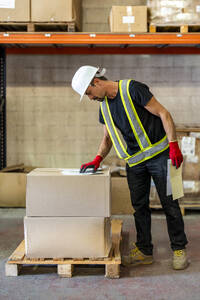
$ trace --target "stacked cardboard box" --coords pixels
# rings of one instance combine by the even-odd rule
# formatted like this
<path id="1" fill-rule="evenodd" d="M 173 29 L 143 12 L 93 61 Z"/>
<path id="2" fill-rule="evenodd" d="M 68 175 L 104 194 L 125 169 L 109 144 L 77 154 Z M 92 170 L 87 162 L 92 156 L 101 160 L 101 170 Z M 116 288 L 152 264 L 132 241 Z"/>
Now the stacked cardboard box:
<path id="1" fill-rule="evenodd" d="M 183 168 L 183 180 L 188 180 L 199 181 L 200 179 L 200 138 L 193 136 L 183 136 L 179 138 L 179 143 L 184 157 Z"/>
<path id="2" fill-rule="evenodd" d="M 111 32 L 147 32 L 147 6 L 112 6 L 112 7 L 109 18 L 110 28 Z"/>
<path id="3" fill-rule="evenodd" d="M 179 203 L 183 205 L 183 207 L 186 203 L 188 207 L 191 202 L 191 208 L 195 202 L 196 206 L 200 205 L 199 199 L 200 191 L 200 134 L 196 133 L 190 132 L 188 136 L 184 133 L 178 133 L 178 141 L 184 158 L 182 168 L 183 185 L 184 193 L 184 197 L 180 199 Z M 160 201 L 154 184 L 152 181 L 150 198 L 151 202 L 151 205 L 154 206 L 160 205 Z"/>
<path id="4" fill-rule="evenodd" d="M 25 242 L 25 249 L 27 257 L 32 258 L 60 258 L 64 257 L 73 258 L 79 258 L 104 257 L 108 256 L 111 247 L 110 222 L 110 174 L 109 170 L 102 171 L 91 175 L 87 174 L 80 174 L 78 170 L 60 169 L 54 169 L 36 169 L 27 175 L 27 185 L 26 202 L 27 208 L 24 220 Z"/>
<path id="5" fill-rule="evenodd" d="M 82 5 L 81 0 L 56 0 L 58 1 L 50 0 L 33 0 L 35 1 L 31 1 L 31 21 L 36 22 L 75 22 L 78 29 L 80 30 L 81 28 L 81 13 Z"/>
<path id="6" fill-rule="evenodd" d="M 0 207 L 25 207 L 26 191 L 26 179 L 27 173 L 28 173 L 34 169 L 34 167 L 25 166 L 24 164 L 20 164 L 18 165 L 10 166 L 5 168 L 0 171 Z"/>
<path id="7" fill-rule="evenodd" d="M 148 0 L 147 3 L 150 13 L 150 20 L 151 24 L 159 25 L 160 24 L 168 24 L 172 25 L 181 24 L 198 24 L 199 26 L 200 14 L 200 4 L 198 0 L 164 0 L 166 1 L 160 0 Z"/>

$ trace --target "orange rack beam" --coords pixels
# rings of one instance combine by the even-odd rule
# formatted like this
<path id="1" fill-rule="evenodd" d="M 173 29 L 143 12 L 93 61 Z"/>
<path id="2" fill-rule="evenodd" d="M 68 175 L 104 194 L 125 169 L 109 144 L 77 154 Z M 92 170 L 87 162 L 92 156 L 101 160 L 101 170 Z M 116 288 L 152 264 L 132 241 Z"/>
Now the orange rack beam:
<path id="1" fill-rule="evenodd" d="M 94 33 L 30 33 L 24 33 L 8 32 L 6 33 L 0 33 L 0 44 L 63 44 L 76 45 L 93 44 L 110 45 L 139 44 L 151 44 L 155 45 L 160 44 L 175 44 L 179 45 L 183 44 L 190 45 L 200 44 L 200 33 L 190 33 L 186 34 L 176 33 L 161 33 L 131 34 Z"/>

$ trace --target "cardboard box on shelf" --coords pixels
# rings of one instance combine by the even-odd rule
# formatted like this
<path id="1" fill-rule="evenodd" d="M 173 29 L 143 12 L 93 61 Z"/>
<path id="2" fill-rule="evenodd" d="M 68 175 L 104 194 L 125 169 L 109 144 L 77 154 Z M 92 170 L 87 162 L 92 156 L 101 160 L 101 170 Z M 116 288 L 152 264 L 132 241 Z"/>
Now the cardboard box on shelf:
<path id="1" fill-rule="evenodd" d="M 160 25 L 158 24 L 167 25 L 188 25 L 192 24 L 191 25 L 195 24 L 199 25 L 200 13 L 200 5 L 198 0 L 168 0 L 164 1 L 160 0 L 147 0 L 147 4 L 149 11 L 149 20 L 151 24 Z"/>
<path id="2" fill-rule="evenodd" d="M 22 164 L 18 165 L 5 168 L 0 171 L 0 207 L 25 207 L 26 191 L 26 177 L 27 173 L 34 169 L 34 167 L 27 167 L 23 165 L 25 164 Z"/>
<path id="3" fill-rule="evenodd" d="M 109 20 L 110 28 L 111 32 L 147 32 L 147 6 L 112 6 L 110 13 Z"/>
<path id="4" fill-rule="evenodd" d="M 25 253 L 28 258 L 82 258 L 107 257 L 111 247 L 111 229 L 110 218 L 96 217 L 25 217 L 24 220 L 25 246 Z"/>
<path id="5" fill-rule="evenodd" d="M 26 211 L 26 215 L 29 216 L 74 216 L 72 217 L 81 216 L 110 217 L 110 170 L 105 170 L 99 171 L 94 174 L 80 174 L 78 169 L 72 169 L 43 168 L 39 169 L 36 169 L 27 175 Z"/>
<path id="6" fill-rule="evenodd" d="M 81 19 L 82 1 L 80 0 L 56 0 L 58 1 L 50 0 L 33 0 L 35 1 L 31 1 L 31 21 L 36 22 L 75 22 L 79 30 L 81 30 Z"/>
<path id="7" fill-rule="evenodd" d="M 5 1 L 0 1 L 0 22 L 29 22 L 30 20 L 30 0 L 7 0 L 3 0 Z"/>

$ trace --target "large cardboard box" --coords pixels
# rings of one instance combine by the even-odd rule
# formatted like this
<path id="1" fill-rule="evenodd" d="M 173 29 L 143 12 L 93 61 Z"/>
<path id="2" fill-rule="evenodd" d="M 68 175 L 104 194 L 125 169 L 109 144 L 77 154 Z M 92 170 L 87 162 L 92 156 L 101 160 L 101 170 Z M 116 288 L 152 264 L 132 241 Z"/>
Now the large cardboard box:
<path id="1" fill-rule="evenodd" d="M 24 220 L 25 246 L 25 253 L 27 257 L 32 258 L 80 258 L 107 257 L 111 247 L 111 229 L 110 218 L 96 217 L 25 217 Z"/>
<path id="2" fill-rule="evenodd" d="M 112 6 L 112 7 L 109 18 L 110 28 L 111 32 L 147 32 L 147 6 Z"/>
<path id="3" fill-rule="evenodd" d="M 27 176 L 26 205 L 26 215 L 29 216 L 79 216 L 110 217 L 110 173 L 109 169 L 100 171 L 94 174 L 80 174 L 78 169 L 70 169 L 38 168 L 29 173 Z"/>
<path id="4" fill-rule="evenodd" d="M 25 166 L 21 164 L 16 166 L 11 166 L 1 170 L 0 175 L 0 207 L 25 207 L 26 197 L 26 177 L 27 173 L 31 171 L 34 168 Z"/>
<path id="5" fill-rule="evenodd" d="M 184 159 L 183 164 L 183 180 L 189 180 L 196 181 L 200 180 L 200 138 L 193 136 L 181 136 L 183 137 L 179 137 L 179 142 Z"/>
<path id="6" fill-rule="evenodd" d="M 112 214 L 133 214 L 134 210 L 131 203 L 130 192 L 128 187 L 127 178 L 125 177 L 113 177 L 111 178 L 112 194 Z"/>
<path id="7" fill-rule="evenodd" d="M 74 21 L 76 24 L 79 30 L 81 29 L 81 13 L 82 5 L 81 0 L 44 0 L 43 1 L 39 0 L 33 0 L 35 1 L 31 1 L 31 21 L 38 22 L 69 22 Z"/>
<path id="8" fill-rule="evenodd" d="M 0 21 L 3 22 L 5 21 L 10 22 L 14 22 L 12 21 L 19 22 L 29 22 L 30 20 L 30 0 L 2 0 L 4 1 L 0 1 Z"/>

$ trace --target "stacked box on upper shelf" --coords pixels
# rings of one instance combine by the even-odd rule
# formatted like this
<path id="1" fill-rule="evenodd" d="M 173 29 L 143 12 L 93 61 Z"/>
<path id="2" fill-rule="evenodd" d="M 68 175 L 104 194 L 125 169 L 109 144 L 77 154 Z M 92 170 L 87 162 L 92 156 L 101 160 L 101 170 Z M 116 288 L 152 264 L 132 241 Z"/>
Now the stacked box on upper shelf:
<path id="1" fill-rule="evenodd" d="M 29 22 L 30 20 L 30 0 L 17 0 L 13 1 L 7 0 L 3 0 L 5 1 L 0 1 L 0 21 L 3 22 Z"/>
<path id="2" fill-rule="evenodd" d="M 147 6 L 112 6 L 112 7 L 109 18 L 110 28 L 111 32 L 147 32 Z"/>
<path id="3" fill-rule="evenodd" d="M 81 0 L 56 0 L 58 1 L 50 0 L 35 0 L 31 2 L 31 21 L 36 22 L 75 22 L 76 26 L 80 31 L 81 29 L 81 17 L 82 5 Z"/>

